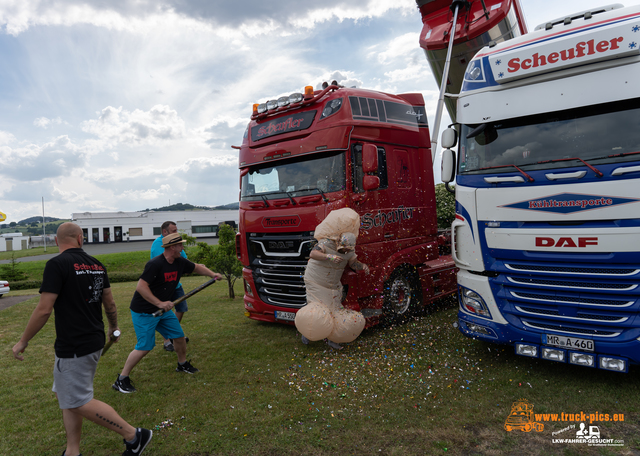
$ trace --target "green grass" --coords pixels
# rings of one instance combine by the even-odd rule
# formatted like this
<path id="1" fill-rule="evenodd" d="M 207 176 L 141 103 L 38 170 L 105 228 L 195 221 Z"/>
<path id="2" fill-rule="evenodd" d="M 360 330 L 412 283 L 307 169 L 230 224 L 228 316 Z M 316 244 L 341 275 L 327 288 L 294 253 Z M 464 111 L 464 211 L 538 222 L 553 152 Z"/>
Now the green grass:
<path id="1" fill-rule="evenodd" d="M 141 273 L 146 263 L 149 259 L 149 251 L 139 251 L 137 252 L 130 252 L 96 255 L 94 256 L 103 263 L 109 273 L 120 272 Z M 40 260 L 38 261 L 33 261 L 17 263 L 16 268 L 20 271 L 25 273 L 29 277 L 25 280 L 41 280 L 46 262 L 46 260 Z M 50 253 L 57 253 L 57 246 L 56 251 Z M 14 294 L 12 290 L 11 295 Z"/>
<path id="2" fill-rule="evenodd" d="M 46 254 L 55 254 L 59 252 L 58 246 L 54 245 L 52 246 L 47 246 L 46 251 L 45 251 L 44 247 L 39 247 L 22 250 L 6 251 L 0 252 L 0 260 L 10 260 L 13 258 L 17 259 L 21 258 L 41 255 Z"/>
<path id="3" fill-rule="evenodd" d="M 638 367 L 626 375 L 518 357 L 511 350 L 463 337 L 452 325 L 457 315 L 452 299 L 400 326 L 384 325 L 365 330 L 360 338 L 337 353 L 321 342 L 302 345 L 294 326 L 255 322 L 244 317 L 242 299 L 226 299 L 227 283 L 218 283 L 189 299 L 189 310 L 182 323 L 189 338 L 188 357 L 201 372 L 191 375 L 175 373 L 176 355 L 161 350 L 159 345 L 133 371 L 131 377 L 139 392 L 131 395 L 120 394 L 109 388 L 135 343 L 128 307 L 135 283 L 113 283 L 123 337 L 100 362 L 95 381 L 95 397 L 110 404 L 131 424 L 154 429 L 154 438 L 146 454 L 179 456 L 228 455 L 434 455 L 589 455 L 632 454 L 640 449 L 640 392 Z M 13 359 L 10 350 L 21 335 L 36 299 L 0 311 L 0 339 L 6 355 L 0 359 L 2 401 L 0 455 L 60 455 L 65 444 L 65 434 L 55 397 L 51 392 L 54 328 L 51 320 L 29 345 L 23 364 Z M 597 422 L 603 438 L 625 440 L 622 448 L 552 443 L 552 433 L 579 422 L 545 422 L 544 432 L 505 431 L 503 427 L 513 402 L 524 397 L 538 413 L 625 413 L 625 422 Z M 124 451 L 118 436 L 90 422 L 83 427 L 82 455 L 116 455 Z M 187 291 L 206 281 L 202 276 L 183 279 Z M 572 438 L 576 434 L 566 430 L 557 438 Z M 235 292 L 241 297 L 242 287 L 238 281 Z"/>
<path id="4" fill-rule="evenodd" d="M 103 263 L 109 273 L 141 273 L 146 263 L 149 259 L 149 251 L 138 251 L 136 252 L 128 252 L 107 254 L 95 255 L 95 257 Z M 46 260 L 22 262 L 16 264 L 16 268 L 27 275 L 29 280 L 41 280 L 46 262 Z M 56 246 L 54 252 L 48 248 L 46 253 L 58 253 L 58 249 Z M 0 265 L 4 267 L 10 265 Z"/>

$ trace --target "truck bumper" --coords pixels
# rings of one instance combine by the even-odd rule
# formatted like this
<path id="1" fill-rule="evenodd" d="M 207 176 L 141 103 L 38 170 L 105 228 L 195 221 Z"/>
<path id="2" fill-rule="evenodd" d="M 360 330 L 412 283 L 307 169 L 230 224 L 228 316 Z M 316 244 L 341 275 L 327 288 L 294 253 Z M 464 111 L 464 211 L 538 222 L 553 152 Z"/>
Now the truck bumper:
<path id="1" fill-rule="evenodd" d="M 629 365 L 640 364 L 640 341 L 636 340 L 624 342 L 603 341 L 599 339 L 594 339 L 595 351 L 585 351 L 548 345 L 545 343 L 546 335 L 529 331 L 525 331 L 508 324 L 499 324 L 482 318 L 474 317 L 459 309 L 458 315 L 459 329 L 465 336 L 489 342 L 513 346 L 516 354 L 553 361 L 622 372 L 627 372 Z"/>
<path id="2" fill-rule="evenodd" d="M 296 313 L 298 309 L 283 308 L 278 308 L 265 304 L 257 295 L 256 287 L 254 283 L 251 271 L 247 268 L 243 268 L 244 294 L 243 298 L 245 310 L 245 316 L 258 321 L 275 322 L 294 325 L 294 321 L 276 318 L 276 312 Z"/>

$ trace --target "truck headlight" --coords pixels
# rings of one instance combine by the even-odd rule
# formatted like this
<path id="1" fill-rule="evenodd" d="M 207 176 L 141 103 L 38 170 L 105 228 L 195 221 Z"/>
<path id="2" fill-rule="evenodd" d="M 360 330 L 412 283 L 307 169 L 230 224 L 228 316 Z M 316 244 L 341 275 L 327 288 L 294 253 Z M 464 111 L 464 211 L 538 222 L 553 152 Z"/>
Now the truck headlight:
<path id="1" fill-rule="evenodd" d="M 627 372 L 627 365 L 626 360 L 621 358 L 606 356 L 599 356 L 599 368 L 619 372 Z"/>
<path id="2" fill-rule="evenodd" d="M 243 279 L 244 282 L 245 294 L 251 297 L 255 297 L 254 296 L 251 286 L 247 281 Z"/>
<path id="3" fill-rule="evenodd" d="M 483 299 L 477 293 L 472 290 L 468 289 L 464 287 L 460 287 L 459 293 L 460 299 L 460 304 L 464 310 L 475 315 L 487 318 L 491 318 L 491 315 Z"/>

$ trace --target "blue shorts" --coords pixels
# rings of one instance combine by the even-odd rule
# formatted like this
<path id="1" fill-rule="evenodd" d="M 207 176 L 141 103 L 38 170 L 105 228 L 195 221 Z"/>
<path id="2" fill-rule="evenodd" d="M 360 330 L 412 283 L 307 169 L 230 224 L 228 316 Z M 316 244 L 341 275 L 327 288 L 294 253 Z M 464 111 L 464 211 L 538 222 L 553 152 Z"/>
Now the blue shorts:
<path id="1" fill-rule="evenodd" d="M 185 295 L 185 293 L 183 288 L 181 284 L 176 288 L 176 289 L 172 296 L 171 300 L 174 301 Z M 187 301 L 185 300 L 177 304 L 174 308 L 176 312 L 179 312 L 183 313 L 188 311 L 188 308 Z"/>
<path id="2" fill-rule="evenodd" d="M 132 320 L 137 339 L 136 350 L 149 351 L 153 349 L 155 345 L 155 331 L 157 331 L 166 339 L 176 339 L 184 336 L 184 333 L 174 312 L 166 312 L 160 316 L 155 317 L 151 314 L 141 313 L 137 313 L 131 310 Z"/>

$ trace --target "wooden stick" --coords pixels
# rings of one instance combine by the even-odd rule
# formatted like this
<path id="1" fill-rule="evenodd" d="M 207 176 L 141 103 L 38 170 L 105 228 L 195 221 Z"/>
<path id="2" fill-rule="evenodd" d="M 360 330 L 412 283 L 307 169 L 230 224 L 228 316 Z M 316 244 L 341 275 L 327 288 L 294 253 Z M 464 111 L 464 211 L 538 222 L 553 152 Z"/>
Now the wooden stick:
<path id="1" fill-rule="evenodd" d="M 185 300 L 190 297 L 216 282 L 216 278 L 212 278 L 212 279 L 205 283 L 192 290 L 181 297 L 173 301 L 174 306 Z M 152 314 L 155 317 L 159 316 L 165 313 L 165 310 L 160 309 Z"/>

